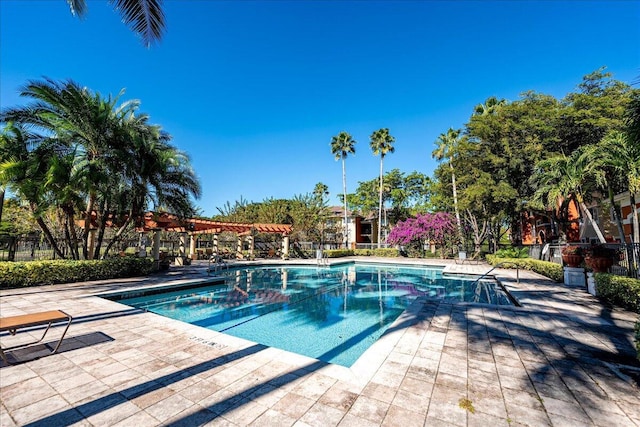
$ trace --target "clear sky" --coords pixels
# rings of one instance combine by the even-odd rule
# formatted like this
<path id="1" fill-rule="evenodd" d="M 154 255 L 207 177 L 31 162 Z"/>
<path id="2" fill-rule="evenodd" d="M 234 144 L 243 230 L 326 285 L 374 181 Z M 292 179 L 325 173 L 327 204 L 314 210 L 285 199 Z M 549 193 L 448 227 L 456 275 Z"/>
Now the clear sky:
<path id="1" fill-rule="evenodd" d="M 464 126 L 474 106 L 492 95 L 512 101 L 525 91 L 534 90 L 561 98 L 576 88 L 582 77 L 604 65 L 619 80 L 630 83 L 640 77 L 640 1 L 376 1 L 165 1 L 168 30 L 160 44 L 146 49 L 105 1 L 88 0 L 89 13 L 82 21 L 71 16 L 65 0 L 27 1 L 1 0 L 0 11 L 0 108 L 22 104 L 17 91 L 31 78 L 71 79 L 104 95 L 127 89 L 121 100 L 141 99 L 141 109 L 173 136 L 173 144 L 189 153 L 204 190 L 197 203 L 207 217 L 217 213 L 217 208 L 241 198 L 258 202 L 270 197 L 287 198 L 312 191 L 317 182 L 328 184 L 332 204 L 339 204 L 337 195 L 342 193 L 341 165 L 330 153 L 330 138 L 344 129 L 357 140 L 355 156 L 347 159 L 347 188 L 352 193 L 360 182 L 379 176 L 379 157 L 373 157 L 368 140 L 373 131 L 386 126 L 396 139 L 396 152 L 385 157 L 385 172 L 395 167 L 406 173 L 416 170 L 431 176 L 436 164 L 430 156 L 439 133 Z"/>

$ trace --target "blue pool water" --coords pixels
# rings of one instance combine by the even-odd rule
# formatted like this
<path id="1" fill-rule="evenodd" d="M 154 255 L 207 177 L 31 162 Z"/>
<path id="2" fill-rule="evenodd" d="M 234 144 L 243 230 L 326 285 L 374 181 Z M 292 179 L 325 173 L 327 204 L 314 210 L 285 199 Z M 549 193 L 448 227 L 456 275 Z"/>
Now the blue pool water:
<path id="1" fill-rule="evenodd" d="M 368 347 L 380 337 L 391 323 L 419 296 L 459 302 L 476 302 L 494 304 L 511 304 L 510 299 L 496 282 L 482 281 L 472 286 L 474 279 L 443 276 L 441 268 L 421 268 L 358 264 L 348 264 L 329 268 L 276 266 L 231 269 L 223 272 L 224 284 L 204 285 L 194 288 L 151 295 L 119 298 L 119 302 L 172 318 L 263 344 L 312 357 L 324 361 L 350 367 Z"/>

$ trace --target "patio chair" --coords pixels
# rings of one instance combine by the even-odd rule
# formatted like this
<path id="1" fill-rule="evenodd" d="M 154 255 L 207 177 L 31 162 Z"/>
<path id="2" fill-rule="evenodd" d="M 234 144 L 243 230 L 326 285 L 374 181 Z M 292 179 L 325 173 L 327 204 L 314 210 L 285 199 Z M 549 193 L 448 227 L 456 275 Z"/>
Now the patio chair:
<path id="1" fill-rule="evenodd" d="M 18 329 L 38 326 L 47 324 L 47 326 L 42 336 L 39 340 L 25 344 L 4 348 L 0 345 L 0 356 L 7 364 L 11 364 L 6 356 L 5 351 L 28 347 L 34 344 L 40 343 L 44 339 L 52 324 L 67 321 L 66 326 L 57 344 L 50 354 L 53 354 L 57 352 L 72 321 L 72 316 L 60 310 L 47 311 L 29 314 L 0 318 L 0 332 L 8 331 L 12 335 L 16 335 Z"/>

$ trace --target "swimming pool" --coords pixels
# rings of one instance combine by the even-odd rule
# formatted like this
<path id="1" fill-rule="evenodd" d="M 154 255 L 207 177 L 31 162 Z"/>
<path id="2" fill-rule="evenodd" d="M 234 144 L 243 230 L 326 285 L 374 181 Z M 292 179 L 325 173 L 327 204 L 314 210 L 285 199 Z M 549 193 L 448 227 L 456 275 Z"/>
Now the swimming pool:
<path id="1" fill-rule="evenodd" d="M 203 285 L 193 288 L 139 296 L 123 296 L 117 299 L 121 303 L 259 343 L 348 367 L 352 365 L 360 356 L 417 297 L 436 298 L 454 302 L 474 302 L 503 305 L 511 303 L 508 294 L 494 281 L 481 281 L 474 284 L 474 279 L 442 275 L 442 268 L 421 268 L 353 263 L 327 268 L 292 266 L 245 267 L 221 271 L 225 283 Z"/>

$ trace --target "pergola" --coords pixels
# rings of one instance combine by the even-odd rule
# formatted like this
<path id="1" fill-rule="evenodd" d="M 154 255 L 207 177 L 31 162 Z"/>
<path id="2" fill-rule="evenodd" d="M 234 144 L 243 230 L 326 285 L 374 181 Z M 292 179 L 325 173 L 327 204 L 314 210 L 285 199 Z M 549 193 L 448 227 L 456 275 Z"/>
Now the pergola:
<path id="1" fill-rule="evenodd" d="M 180 258 L 176 259 L 177 263 L 181 262 L 185 252 L 187 236 L 189 236 L 189 257 L 193 259 L 196 254 L 196 240 L 198 235 L 205 234 L 213 234 L 213 255 L 218 256 L 218 235 L 226 231 L 236 233 L 238 237 L 236 253 L 237 258 L 242 258 L 242 239 L 246 238 L 249 243 L 250 256 L 253 256 L 254 246 L 253 234 L 257 232 L 262 233 L 281 234 L 283 238 L 282 243 L 282 258 L 287 257 L 289 252 L 289 234 L 292 230 L 292 226 L 288 224 L 244 223 L 222 222 L 194 218 L 183 220 L 172 214 L 166 213 L 147 212 L 136 231 L 143 232 L 154 232 L 153 258 L 159 260 L 160 236 L 159 231 L 171 231 L 180 233 Z"/>

